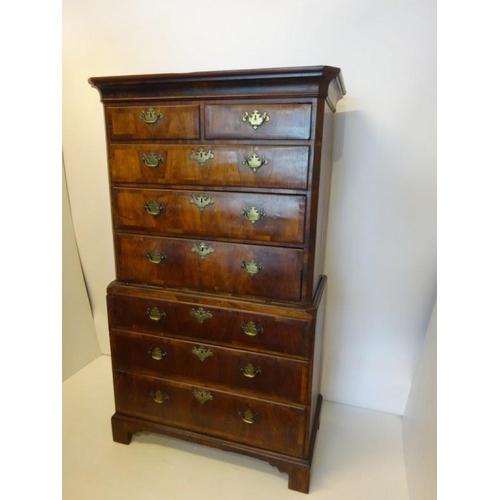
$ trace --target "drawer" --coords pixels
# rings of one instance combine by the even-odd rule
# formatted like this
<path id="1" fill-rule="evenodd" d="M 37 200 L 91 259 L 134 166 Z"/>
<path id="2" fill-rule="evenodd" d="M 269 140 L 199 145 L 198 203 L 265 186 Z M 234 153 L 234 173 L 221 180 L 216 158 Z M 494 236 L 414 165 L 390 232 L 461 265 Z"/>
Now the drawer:
<path id="1" fill-rule="evenodd" d="M 124 140 L 138 139 L 142 140 L 153 139 L 198 139 L 200 135 L 200 120 L 199 105 L 178 105 L 158 106 L 152 105 L 121 107 L 108 106 L 106 110 L 109 139 Z"/>
<path id="2" fill-rule="evenodd" d="M 165 336 L 173 336 L 212 343 L 249 350 L 296 356 L 307 359 L 310 355 L 312 321 L 282 316 L 278 308 L 273 315 L 218 307 L 218 302 L 209 300 L 199 303 L 181 302 L 177 300 L 167 300 L 138 295 L 108 294 L 107 299 L 109 325 L 111 329 L 123 329 Z"/>
<path id="3" fill-rule="evenodd" d="M 252 140 L 267 139 L 291 139 L 308 140 L 311 136 L 312 105 L 308 103 L 300 104 L 269 104 L 258 102 L 250 102 L 242 104 L 206 104 L 205 109 L 205 138 L 210 139 L 248 139 Z"/>
<path id="4" fill-rule="evenodd" d="M 247 395 L 284 402 L 306 404 L 308 395 L 306 390 L 309 374 L 309 363 L 301 361 L 212 345 L 136 333 L 112 331 L 110 337 L 114 369 L 130 371 L 192 383 L 202 382 L 212 386 Z"/>
<path id="5" fill-rule="evenodd" d="M 123 230 L 146 231 L 150 233 L 214 238 L 243 239 L 251 241 L 271 241 L 287 243 L 302 243 L 304 239 L 304 231 L 306 203 L 306 196 L 297 195 L 274 195 L 226 192 L 136 189 L 113 188 L 112 193 L 115 229 Z"/>
<path id="6" fill-rule="evenodd" d="M 306 189 L 309 159 L 309 147 L 305 146 L 274 147 L 268 146 L 232 146 L 195 145 L 115 144 L 109 146 L 109 163 L 112 182 L 124 183 L 175 184 L 214 186 L 238 186 L 301 189 Z"/>
<path id="7" fill-rule="evenodd" d="M 212 292 L 217 292 L 298 301 L 301 297 L 301 287 L 303 251 L 298 249 L 227 243 L 219 242 L 117 234 L 115 240 L 117 277 L 118 281 Z"/>
<path id="8" fill-rule="evenodd" d="M 303 454 L 307 413 L 305 409 L 246 397 L 218 390 L 203 385 L 191 385 L 169 380 L 115 371 L 114 380 L 116 411 L 120 413 L 217 437 L 248 445 L 299 457 Z"/>

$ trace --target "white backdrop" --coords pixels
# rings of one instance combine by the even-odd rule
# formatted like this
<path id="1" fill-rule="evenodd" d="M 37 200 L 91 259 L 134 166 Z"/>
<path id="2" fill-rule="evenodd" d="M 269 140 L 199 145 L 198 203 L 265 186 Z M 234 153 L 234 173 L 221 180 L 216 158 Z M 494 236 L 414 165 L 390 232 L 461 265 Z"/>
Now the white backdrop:
<path id="1" fill-rule="evenodd" d="M 189 0 L 63 0 L 63 150 L 75 232 L 94 313 L 95 325 L 102 351 L 109 354 L 105 291 L 114 274 L 103 114 L 98 92 L 86 83 L 90 76 L 182 72 L 290 66 L 330 65 L 342 68 L 348 95 L 339 103 L 335 131 L 335 159 L 327 243 L 328 304 L 322 385 L 325 399 L 402 415 L 436 295 L 436 171 L 436 6 L 432 0 L 273 0 L 215 0 L 208 2 Z"/>

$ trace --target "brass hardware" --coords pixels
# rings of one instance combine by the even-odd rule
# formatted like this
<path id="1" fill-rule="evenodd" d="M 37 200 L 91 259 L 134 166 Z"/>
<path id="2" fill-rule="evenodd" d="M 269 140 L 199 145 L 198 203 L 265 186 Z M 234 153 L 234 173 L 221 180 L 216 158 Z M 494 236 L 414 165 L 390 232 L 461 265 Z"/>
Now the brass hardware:
<path id="1" fill-rule="evenodd" d="M 151 309 L 147 307 L 147 313 L 150 319 L 157 322 L 161 320 L 162 318 L 166 316 L 166 314 L 164 311 L 160 310 L 156 307 L 155 307 Z"/>
<path id="2" fill-rule="evenodd" d="M 253 224 L 259 220 L 262 218 L 260 217 L 266 217 L 267 215 L 263 209 L 257 209 L 257 207 L 253 206 L 245 208 L 244 208 L 241 213 L 247 220 Z"/>
<path id="3" fill-rule="evenodd" d="M 260 374 L 261 374 L 261 370 L 259 367 L 255 367 L 250 363 L 245 366 L 240 366 L 239 369 L 243 374 L 244 376 L 249 378 L 253 378 Z"/>
<path id="4" fill-rule="evenodd" d="M 263 329 L 260 325 L 256 325 L 253 321 L 249 321 L 251 322 L 245 324 L 243 321 L 241 324 L 241 328 L 246 335 L 253 337 L 263 333 Z"/>
<path id="5" fill-rule="evenodd" d="M 203 361 L 209 357 L 213 357 L 213 352 L 205 347 L 201 346 L 197 346 L 199 347 L 195 347 L 190 351 L 199 358 L 199 360 L 203 362 Z"/>
<path id="6" fill-rule="evenodd" d="M 238 411 L 238 415 L 242 418 L 245 423 L 252 424 L 254 423 L 260 418 L 258 414 L 253 413 L 251 410 L 247 409 L 248 410 L 240 410 Z"/>
<path id="7" fill-rule="evenodd" d="M 270 121 L 270 116 L 265 112 L 261 114 L 256 108 L 250 115 L 247 111 L 244 114 L 242 120 L 249 123 L 253 128 L 255 130 L 264 123 Z"/>
<path id="8" fill-rule="evenodd" d="M 152 358 L 159 361 L 161 360 L 169 354 L 167 352 L 162 350 L 158 347 L 155 347 L 148 350 L 149 353 Z"/>
<path id="9" fill-rule="evenodd" d="M 157 168 L 160 163 L 164 161 L 164 159 L 162 155 L 157 155 L 153 152 L 152 152 L 148 154 L 143 154 L 142 158 L 142 162 L 148 167 L 151 169 L 153 169 Z"/>
<path id="10" fill-rule="evenodd" d="M 149 124 L 153 124 L 157 122 L 158 120 L 162 118 L 162 113 L 158 111 L 157 111 L 150 107 L 145 111 L 143 110 L 140 115 L 140 117 L 145 123 Z"/>
<path id="11" fill-rule="evenodd" d="M 247 166 L 255 173 L 261 167 L 268 164 L 268 160 L 263 156 L 260 158 L 257 154 L 253 153 L 249 158 L 245 156 L 243 161 L 242 163 Z"/>
<path id="12" fill-rule="evenodd" d="M 202 242 L 203 243 L 196 244 L 192 247 L 191 251 L 198 254 L 202 260 L 205 259 L 206 255 L 213 253 L 215 251 L 212 246 L 208 245 L 207 244 Z"/>
<path id="13" fill-rule="evenodd" d="M 190 316 L 194 318 L 201 324 L 207 319 L 208 319 L 212 318 L 212 314 L 208 311 L 204 310 L 201 306 L 196 310 L 193 308 L 190 313 Z"/>
<path id="14" fill-rule="evenodd" d="M 203 390 L 201 390 L 193 389 L 192 394 L 200 403 L 201 404 L 203 404 L 208 401 L 212 401 L 214 399 L 210 392 Z"/>
<path id="15" fill-rule="evenodd" d="M 211 150 L 205 151 L 204 148 L 199 148 L 196 152 L 192 150 L 189 158 L 192 160 L 196 161 L 202 166 L 209 160 L 214 158 L 214 155 Z"/>
<path id="16" fill-rule="evenodd" d="M 214 204 L 214 202 L 210 196 L 207 197 L 205 194 L 201 193 L 196 195 L 192 195 L 192 197 L 190 201 L 191 204 L 195 204 L 200 210 L 201 212 L 206 206 Z"/>
<path id="17" fill-rule="evenodd" d="M 150 262 L 156 265 L 159 265 L 162 261 L 166 259 L 166 255 L 162 253 L 161 254 L 158 250 L 154 250 L 151 252 L 147 252 L 146 256 Z"/>
<path id="18" fill-rule="evenodd" d="M 147 212 L 149 214 L 154 217 L 158 216 L 161 212 L 165 210 L 165 206 L 164 205 L 159 203 L 155 200 L 151 200 L 153 201 L 146 202 L 144 206 L 144 208 Z"/>
<path id="19" fill-rule="evenodd" d="M 242 261 L 241 267 L 245 269 L 248 274 L 253 275 L 257 274 L 260 271 L 264 269 L 264 267 L 260 264 L 256 263 L 256 262 L 252 260 L 248 262 Z"/>
<path id="20" fill-rule="evenodd" d="M 152 397 L 155 402 L 161 404 L 169 400 L 169 398 L 167 394 L 163 393 L 159 390 L 155 391 L 151 391 L 149 395 Z"/>

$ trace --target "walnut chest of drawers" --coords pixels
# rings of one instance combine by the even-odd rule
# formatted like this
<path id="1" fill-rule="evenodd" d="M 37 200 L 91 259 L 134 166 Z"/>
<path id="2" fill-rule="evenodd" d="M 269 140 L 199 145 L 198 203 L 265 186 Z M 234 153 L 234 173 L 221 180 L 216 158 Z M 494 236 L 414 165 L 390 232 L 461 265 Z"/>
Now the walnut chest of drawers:
<path id="1" fill-rule="evenodd" d="M 107 297 L 116 410 L 112 418 L 113 440 L 128 444 L 136 431 L 156 432 L 262 459 L 288 474 L 290 489 L 308 493 L 312 459 L 322 400 L 319 388 L 325 282 L 323 272 L 324 246 L 332 162 L 333 117 L 336 103 L 345 93 L 340 70 L 331 66 L 258 70 L 91 78 L 90 83 L 99 90 L 105 114 L 116 270 L 116 280 L 109 285 Z"/>

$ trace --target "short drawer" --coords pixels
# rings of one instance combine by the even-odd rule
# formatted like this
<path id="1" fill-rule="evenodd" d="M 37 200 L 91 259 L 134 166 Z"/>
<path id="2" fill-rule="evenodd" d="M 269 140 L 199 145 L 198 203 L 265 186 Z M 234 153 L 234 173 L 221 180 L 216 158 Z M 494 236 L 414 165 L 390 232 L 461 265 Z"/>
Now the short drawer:
<path id="1" fill-rule="evenodd" d="M 193 290 L 272 298 L 280 300 L 300 301 L 303 257 L 303 251 L 299 249 L 227 243 L 210 241 L 116 234 L 115 241 L 117 277 L 118 281 L 188 289 Z"/>
<path id="2" fill-rule="evenodd" d="M 205 135 L 207 139 L 248 139 L 252 140 L 267 139 L 289 139 L 308 140 L 311 136 L 312 105 L 308 103 L 300 104 L 270 104 L 255 102 L 251 102 L 243 104 L 206 104 L 205 109 Z"/>
<path id="3" fill-rule="evenodd" d="M 136 139 L 140 140 L 155 139 L 198 139 L 200 135 L 200 120 L 199 105 L 195 105 L 143 106 L 117 107 L 108 106 L 106 110 L 109 140 L 131 140 Z"/>
<path id="4" fill-rule="evenodd" d="M 129 230 L 168 235 L 178 235 L 213 238 L 243 239 L 247 241 L 270 241 L 288 243 L 302 243 L 304 239 L 306 196 L 297 195 L 273 195 L 231 192 L 136 189 L 112 188 L 112 195 L 115 230 Z"/>
<path id="5" fill-rule="evenodd" d="M 114 381 L 116 409 L 118 413 L 142 418 L 162 424 L 169 425 L 261 448 L 294 456 L 301 457 L 304 452 L 307 413 L 305 409 L 246 397 L 241 395 L 217 390 L 205 385 L 184 384 L 179 382 L 118 371 L 114 371 Z"/>
<path id="6" fill-rule="evenodd" d="M 309 363 L 302 361 L 217 346 L 137 333 L 111 331 L 110 336 L 114 369 L 130 371 L 192 383 L 202 382 L 226 390 L 256 397 L 291 403 L 306 404 L 308 395 L 306 390 L 309 374 Z"/>
<path id="7" fill-rule="evenodd" d="M 107 298 L 109 329 L 123 329 L 163 336 L 173 336 L 195 341 L 203 341 L 247 350 L 260 351 L 275 354 L 296 356 L 308 360 L 311 351 L 312 321 L 285 316 L 285 312 L 273 308 L 273 314 L 269 314 L 220 307 L 218 301 L 206 299 L 197 303 L 155 298 L 138 293 L 133 295 L 108 294 Z"/>
<path id="8" fill-rule="evenodd" d="M 109 145 L 109 163 L 112 183 L 137 183 L 179 185 L 230 186 L 240 186 L 297 189 L 306 189 L 309 160 L 309 146 L 243 146 L 195 145 L 122 144 Z"/>

